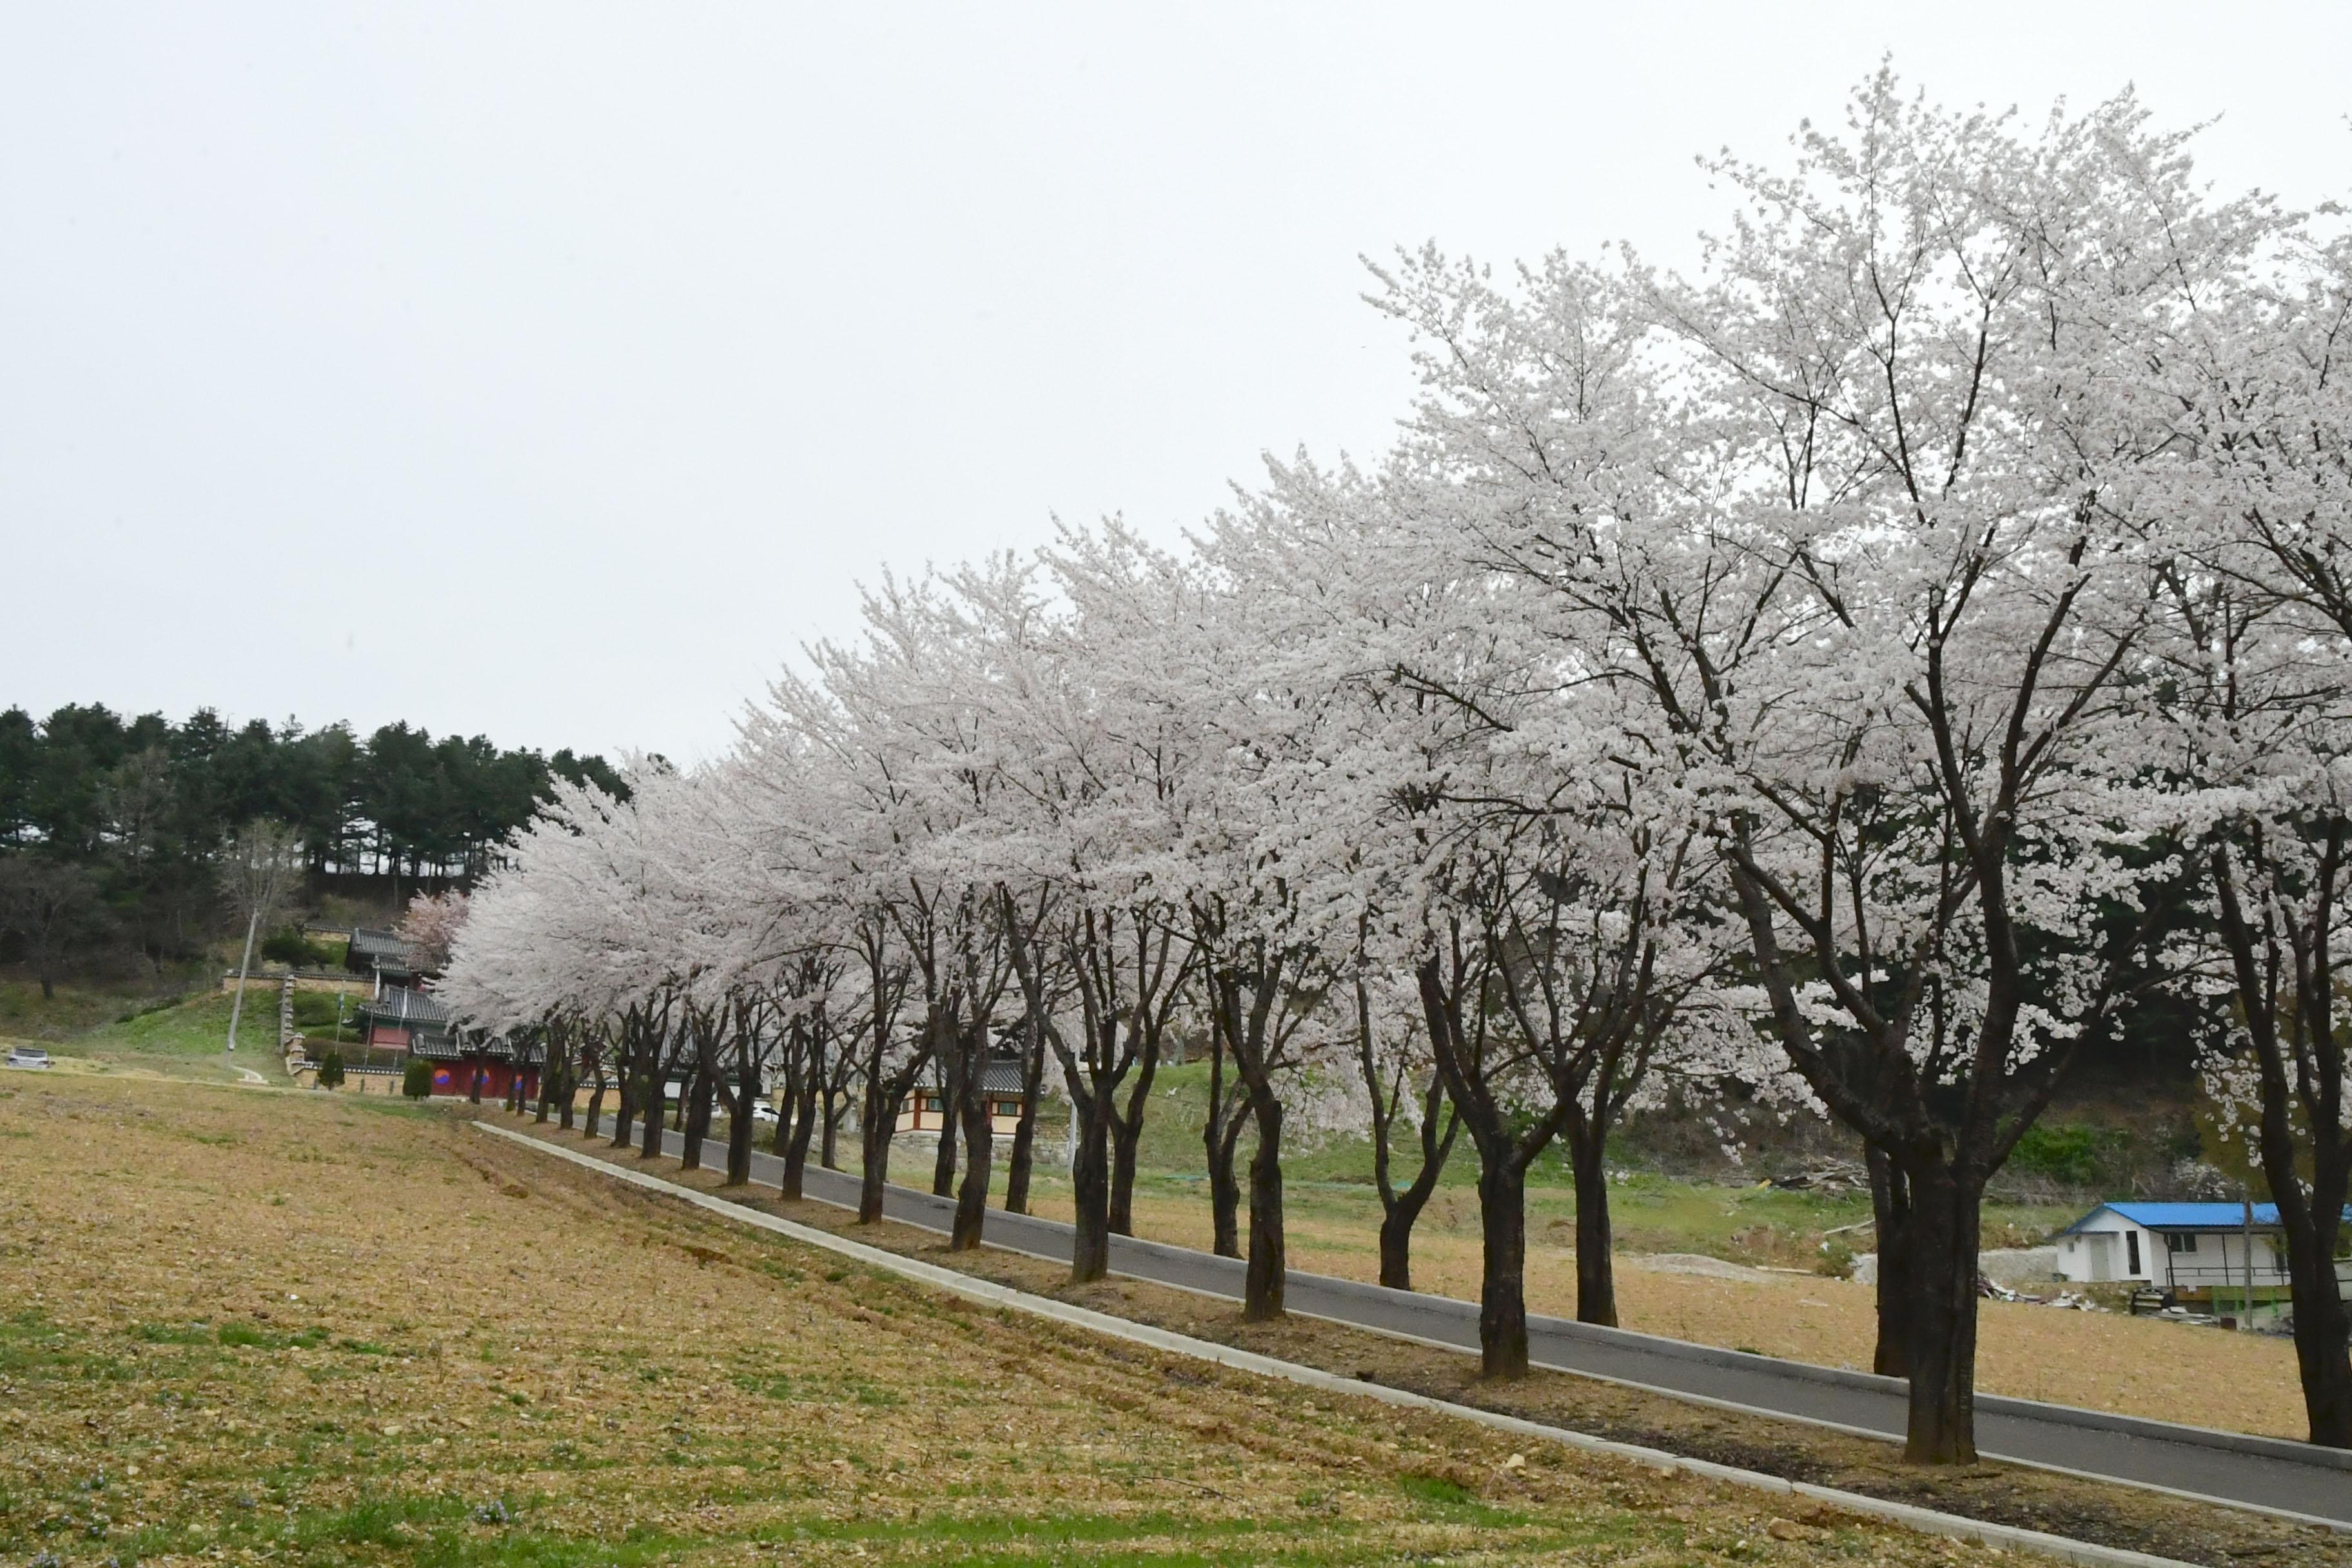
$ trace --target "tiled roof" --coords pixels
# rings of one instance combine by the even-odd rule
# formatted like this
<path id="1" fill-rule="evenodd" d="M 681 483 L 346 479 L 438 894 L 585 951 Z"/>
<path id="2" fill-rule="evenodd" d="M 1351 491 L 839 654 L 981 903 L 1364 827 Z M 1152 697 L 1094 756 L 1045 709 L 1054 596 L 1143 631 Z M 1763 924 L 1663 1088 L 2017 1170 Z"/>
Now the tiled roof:
<path id="1" fill-rule="evenodd" d="M 352 967 L 366 967 L 404 974 L 415 972 L 415 956 L 410 947 L 395 932 L 370 928 L 353 928 L 349 940 L 349 963 Z"/>
<path id="2" fill-rule="evenodd" d="M 981 1087 L 983 1096 L 1018 1098 L 1024 1089 L 1024 1064 L 1017 1058 L 996 1058 L 989 1060 L 983 1069 Z M 934 1060 L 927 1069 L 923 1079 L 924 1087 L 935 1092 L 944 1088 L 944 1077 L 940 1064 Z"/>
<path id="3" fill-rule="evenodd" d="M 386 987 L 378 996 L 361 1005 L 359 1011 L 381 1023 L 409 1026 L 446 1026 L 454 1020 L 454 1014 L 448 1006 L 427 994 L 407 987 Z"/>

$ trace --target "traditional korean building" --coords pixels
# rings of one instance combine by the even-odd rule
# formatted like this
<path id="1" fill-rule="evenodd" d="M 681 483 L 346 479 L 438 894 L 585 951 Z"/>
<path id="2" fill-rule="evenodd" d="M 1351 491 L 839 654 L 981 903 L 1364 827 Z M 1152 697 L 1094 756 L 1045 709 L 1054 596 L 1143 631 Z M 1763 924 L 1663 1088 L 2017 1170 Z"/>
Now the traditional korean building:
<path id="1" fill-rule="evenodd" d="M 981 1089 L 989 1107 L 992 1132 L 1009 1136 L 1016 1130 L 1025 1105 L 1023 1064 L 1017 1057 L 992 1058 L 984 1068 Z M 900 1103 L 896 1121 L 896 1131 L 941 1131 L 950 1113 L 944 1104 L 944 1080 L 935 1062 L 926 1071 L 922 1081 Z"/>
<path id="2" fill-rule="evenodd" d="M 350 934 L 344 966 L 352 972 L 374 978 L 380 985 L 411 984 L 420 976 L 414 952 L 406 943 L 393 931 L 369 928 L 354 928 Z"/>
<path id="3" fill-rule="evenodd" d="M 432 1094 L 487 1101 L 504 1100 L 519 1084 L 525 1100 L 537 1098 L 545 1047 L 535 1039 L 516 1040 L 505 1036 L 444 1028 L 418 1032 L 411 1048 L 415 1058 L 432 1063 Z"/>
<path id="4" fill-rule="evenodd" d="M 407 1053 L 414 1049 L 417 1037 L 426 1033 L 448 1034 L 453 1026 L 453 1014 L 447 1006 L 425 992 L 406 986 L 385 985 L 373 997 L 360 1004 L 357 1010 L 362 1039 L 370 1049 Z"/>

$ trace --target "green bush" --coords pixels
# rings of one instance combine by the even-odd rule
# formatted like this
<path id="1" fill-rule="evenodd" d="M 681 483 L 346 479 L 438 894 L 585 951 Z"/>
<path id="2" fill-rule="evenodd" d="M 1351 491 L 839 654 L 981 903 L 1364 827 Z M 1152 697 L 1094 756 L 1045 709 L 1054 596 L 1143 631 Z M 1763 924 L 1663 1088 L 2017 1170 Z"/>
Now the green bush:
<path id="1" fill-rule="evenodd" d="M 292 996 L 292 1018 L 297 1028 L 308 1032 L 332 1029 L 338 1021 L 338 995 L 331 993 L 297 990 Z"/>
<path id="2" fill-rule="evenodd" d="M 337 969 L 342 967 L 348 952 L 348 942 L 320 942 L 312 941 L 298 927 L 290 926 L 267 934 L 260 946 L 260 954 L 266 961 L 299 968 L 318 969 Z"/>
<path id="3" fill-rule="evenodd" d="M 428 1098 L 432 1093 L 433 1075 L 431 1063 L 421 1060 L 412 1060 L 406 1065 L 403 1079 L 403 1093 L 410 1099 L 422 1100 Z"/>
<path id="4" fill-rule="evenodd" d="M 2096 1127 L 2081 1123 L 2038 1124 L 2027 1130 L 2016 1145 L 2009 1163 L 2013 1170 L 2077 1185 L 2095 1185 L 2101 1180 L 2107 1137 Z"/>
<path id="5" fill-rule="evenodd" d="M 320 1088 L 333 1089 L 342 1086 L 346 1077 L 345 1064 L 340 1050 L 331 1047 L 319 1061 L 316 1081 Z"/>

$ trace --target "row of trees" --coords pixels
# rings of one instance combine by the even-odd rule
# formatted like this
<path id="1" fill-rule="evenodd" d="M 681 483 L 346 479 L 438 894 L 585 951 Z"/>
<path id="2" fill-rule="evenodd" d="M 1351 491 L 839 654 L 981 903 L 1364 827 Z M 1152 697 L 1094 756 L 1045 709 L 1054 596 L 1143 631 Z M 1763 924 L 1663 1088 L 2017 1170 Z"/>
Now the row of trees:
<path id="1" fill-rule="evenodd" d="M 119 934 L 156 963 L 191 952 L 214 932 L 224 847 L 243 825 L 268 819 L 289 826 L 312 872 L 364 872 L 412 881 L 479 875 L 499 844 L 531 814 L 555 777 L 617 791 L 624 787 L 600 757 L 499 749 L 483 737 L 436 739 L 404 723 L 384 726 L 363 739 L 339 723 L 312 732 L 292 721 L 278 728 L 258 719 L 234 730 L 208 709 L 176 725 L 156 713 L 126 720 L 100 705 L 67 705 L 39 721 L 17 707 L 0 713 L 0 937 L 35 963 L 47 984 L 59 957 L 75 945 Z"/>
<path id="2" fill-rule="evenodd" d="M 1858 91 L 1843 132 L 1805 131 L 1786 167 L 1716 164 L 1742 204 L 1694 279 L 1553 258 L 1506 278 L 1425 249 L 1378 272 L 1377 307 L 1412 330 L 1424 388 L 1400 443 L 1375 469 L 1286 464 L 1172 555 L 1113 525 L 871 594 L 861 642 L 821 647 L 747 719 L 735 753 L 695 773 L 636 770 L 628 801 L 567 784 L 476 897 L 446 989 L 482 1025 L 547 1028 L 562 1061 L 620 1084 L 623 1142 L 673 1072 L 698 1069 L 688 1136 L 722 1092 L 741 1114 L 769 1072 L 795 1105 L 788 1171 L 843 1093 L 859 1107 L 866 1218 L 878 1215 L 896 1105 L 927 1070 L 944 1082 L 962 1148 L 956 1246 L 978 1244 L 992 1153 L 980 1068 L 1005 1046 L 1073 1107 L 1076 1278 L 1098 1277 L 1126 1217 L 1137 1141 L 1170 1028 L 1208 1036 L 1215 1095 L 1204 1146 L 1221 1251 L 1247 1247 L 1247 1314 L 1282 1311 L 1284 1140 L 1304 1124 L 1362 1128 L 1378 1159 L 1385 1279 L 1408 1284 L 1412 1223 L 1458 1133 L 1476 1157 L 1486 1250 L 1479 1329 L 1489 1376 L 1526 1369 L 1524 1181 L 1559 1143 L 1577 1181 L 1578 1317 L 1613 1321 L 1604 1153 L 1612 1126 L 1647 1098 L 1733 1083 L 1834 1116 L 1868 1152 L 1881 1254 L 1878 1367 L 1910 1379 L 1909 1457 L 1971 1460 L 1979 1218 L 1984 1190 L 2080 1053 L 2137 997 L 2170 987 L 2202 1022 L 2211 1088 L 2257 1152 L 2284 1226 L 2312 1438 L 2352 1446 L 2352 1366 L 2335 1271 L 2352 1155 L 2332 951 L 2347 849 L 2352 408 L 2341 374 L 2352 248 L 2263 200 L 2215 201 L 2128 98 L 2034 129 L 1930 108 L 1882 74 Z"/>

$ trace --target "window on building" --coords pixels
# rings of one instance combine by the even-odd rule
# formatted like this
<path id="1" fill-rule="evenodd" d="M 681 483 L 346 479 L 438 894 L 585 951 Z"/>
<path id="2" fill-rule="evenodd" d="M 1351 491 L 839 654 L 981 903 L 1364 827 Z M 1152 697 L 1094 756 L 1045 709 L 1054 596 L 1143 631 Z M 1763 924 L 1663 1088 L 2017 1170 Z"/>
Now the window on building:
<path id="1" fill-rule="evenodd" d="M 2198 1238 L 2195 1233 L 2168 1232 L 2165 1237 L 2168 1252 L 2174 1254 L 2195 1253 L 2198 1249 Z"/>
<path id="2" fill-rule="evenodd" d="M 2127 1272 L 2135 1277 L 2142 1271 L 2140 1237 L 2137 1231 L 2126 1232 Z"/>

